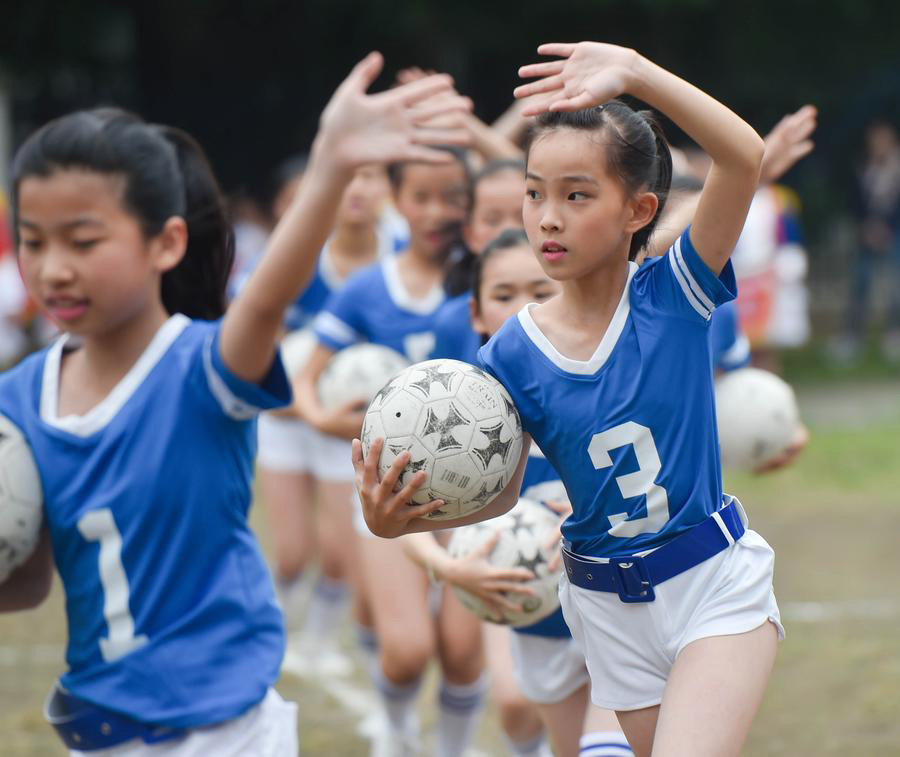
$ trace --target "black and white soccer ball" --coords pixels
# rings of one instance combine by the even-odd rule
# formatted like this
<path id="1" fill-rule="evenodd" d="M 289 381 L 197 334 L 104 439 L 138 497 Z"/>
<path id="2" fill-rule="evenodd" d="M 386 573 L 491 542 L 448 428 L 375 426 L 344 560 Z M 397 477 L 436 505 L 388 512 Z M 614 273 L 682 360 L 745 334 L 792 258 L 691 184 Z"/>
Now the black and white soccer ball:
<path id="1" fill-rule="evenodd" d="M 800 422 L 796 399 L 792 388 L 775 374 L 749 366 L 725 374 L 716 380 L 716 410 L 723 467 L 752 471 L 769 462 L 782 453 L 790 446 Z"/>
<path id="2" fill-rule="evenodd" d="M 0 415 L 0 583 L 6 580 L 15 568 L 24 563 L 33 554 L 38 542 L 43 516 L 43 497 L 40 477 L 30 447 L 20 430 L 5 416 Z"/>
<path id="3" fill-rule="evenodd" d="M 440 359 L 415 364 L 398 374 L 378 392 L 368 409 L 363 426 L 361 439 L 364 456 L 376 438 L 383 437 L 385 441 L 379 464 L 380 475 L 384 475 L 395 458 L 407 449 L 412 457 L 398 484 L 402 487 L 411 475 L 423 470 L 429 476 L 413 497 L 413 503 L 423 504 L 441 498 L 446 504 L 428 517 L 437 521 L 461 517 L 486 507 L 508 484 L 518 464 L 522 447 L 521 421 L 509 395 L 498 381 L 476 367 L 456 360 Z"/>
<path id="4" fill-rule="evenodd" d="M 371 343 L 359 343 L 339 351 L 329 361 L 319 378 L 317 386 L 320 403 L 324 409 L 336 407 L 356 399 L 361 399 L 369 403 L 384 385 L 394 376 L 409 365 L 407 358 L 391 348 Z"/>
<path id="5" fill-rule="evenodd" d="M 457 558 L 467 556 L 498 534 L 498 542 L 486 558 L 493 566 L 504 568 L 524 567 L 535 574 L 535 579 L 522 583 L 536 592 L 533 597 L 511 592 L 508 598 L 521 605 L 521 611 L 505 611 L 498 619 L 477 596 L 457 587 L 453 587 L 462 604 L 481 619 L 514 627 L 529 626 L 549 616 L 559 608 L 558 589 L 561 567 L 551 572 L 548 565 L 558 547 L 552 541 L 552 535 L 558 528 L 560 515 L 537 501 L 522 498 L 511 511 L 500 517 L 454 530 L 448 549 L 451 555 Z"/>

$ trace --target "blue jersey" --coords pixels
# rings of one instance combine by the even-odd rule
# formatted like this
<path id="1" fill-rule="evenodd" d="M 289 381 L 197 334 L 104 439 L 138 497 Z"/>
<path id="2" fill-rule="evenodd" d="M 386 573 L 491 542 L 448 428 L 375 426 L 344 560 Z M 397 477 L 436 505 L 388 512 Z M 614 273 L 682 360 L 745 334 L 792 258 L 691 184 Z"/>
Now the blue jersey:
<path id="1" fill-rule="evenodd" d="M 737 305 L 733 302 L 726 302 L 715 310 L 711 319 L 710 334 L 711 356 L 714 369 L 729 371 L 747 366 L 750 362 L 750 343 L 746 336 L 741 329 L 738 318 Z"/>
<path id="2" fill-rule="evenodd" d="M 540 450 L 532 443 L 521 489 L 521 496 L 538 502 L 551 501 L 564 501 L 568 499 L 566 491 L 555 470 Z M 554 613 L 533 625 L 511 629 L 518 633 L 555 638 L 570 638 L 571 634 L 565 621 L 560 607 Z"/>
<path id="3" fill-rule="evenodd" d="M 470 303 L 472 298 L 471 293 L 465 293 L 446 301 L 437 315 L 435 323 L 435 346 L 431 358 L 450 358 L 472 364 L 476 363 L 477 353 L 482 344 L 482 336 L 472 329 Z"/>
<path id="4" fill-rule="evenodd" d="M 722 504 L 721 476 L 708 329 L 713 309 L 737 294 L 730 262 L 719 277 L 712 273 L 693 249 L 687 229 L 666 254 L 639 266 L 629 263 L 628 279 L 614 315 L 594 355 L 587 362 L 561 356 L 536 325 L 527 307 L 507 322 L 479 353 L 481 364 L 507 388 L 526 428 L 564 481 L 574 509 L 562 532 L 574 551 L 587 556 L 606 557 L 632 554 L 660 545 L 702 521 Z"/>
<path id="5" fill-rule="evenodd" d="M 314 329 L 319 342 L 333 350 L 340 350 L 360 341 L 367 341 L 389 347 L 404 355 L 413 363 L 424 361 L 433 351 L 435 343 L 434 327 L 437 312 L 446 299 L 442 287 L 436 286 L 422 299 L 413 299 L 402 283 L 398 269 L 398 258 L 390 256 L 353 274 L 342 290 L 331 297 L 315 321 Z"/>
<path id="6" fill-rule="evenodd" d="M 65 589 L 69 636 L 62 686 L 83 699 L 147 723 L 183 728 L 213 724 L 238 716 L 260 701 L 277 678 L 284 647 L 283 622 L 264 559 L 247 523 L 258 411 L 288 403 L 291 392 L 279 358 L 259 386 L 233 377 L 218 355 L 219 322 L 199 322 L 176 314 L 162 327 L 129 372 L 101 403 L 82 416 L 58 416 L 57 407 L 60 367 L 66 344 L 64 337 L 0 377 L 0 411 L 21 428 L 33 451 L 42 480 L 45 510 L 56 565 Z"/>

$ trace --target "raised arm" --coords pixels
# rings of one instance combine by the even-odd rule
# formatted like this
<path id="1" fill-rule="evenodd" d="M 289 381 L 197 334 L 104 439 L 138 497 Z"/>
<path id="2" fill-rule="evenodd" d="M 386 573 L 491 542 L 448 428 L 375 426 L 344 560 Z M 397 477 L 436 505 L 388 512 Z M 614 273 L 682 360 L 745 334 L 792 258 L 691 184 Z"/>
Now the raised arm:
<path id="1" fill-rule="evenodd" d="M 423 125 L 437 116 L 469 109 L 467 98 L 442 96 L 452 90 L 452 80 L 446 75 L 431 76 L 373 96 L 365 93 L 384 65 L 381 55 L 373 52 L 355 67 L 334 94 L 322 114 L 305 177 L 294 201 L 274 232 L 263 259 L 226 315 L 221 330 L 220 348 L 223 361 L 237 377 L 250 381 L 261 381 L 271 365 L 284 312 L 310 278 L 319 252 L 334 224 L 334 218 L 343 191 L 358 165 L 405 160 L 442 163 L 453 158 L 445 152 L 433 150 L 424 145 L 465 143 L 467 136 L 462 128 L 437 129 Z"/>
<path id="2" fill-rule="evenodd" d="M 524 78 L 541 77 L 536 81 L 515 89 L 516 97 L 535 97 L 524 111 L 524 115 L 535 115 L 546 110 L 576 110 L 601 104 L 626 92 L 639 98 L 670 118 L 710 156 L 713 162 L 701 195 L 691 228 L 691 239 L 697 251 L 708 267 L 717 273 L 724 267 L 737 241 L 758 182 L 764 147 L 762 140 L 750 126 L 726 107 L 696 87 L 653 63 L 633 50 L 602 43 L 583 42 L 575 44 L 552 43 L 539 46 L 538 54 L 560 56 L 562 60 L 523 66 L 519 73 Z"/>

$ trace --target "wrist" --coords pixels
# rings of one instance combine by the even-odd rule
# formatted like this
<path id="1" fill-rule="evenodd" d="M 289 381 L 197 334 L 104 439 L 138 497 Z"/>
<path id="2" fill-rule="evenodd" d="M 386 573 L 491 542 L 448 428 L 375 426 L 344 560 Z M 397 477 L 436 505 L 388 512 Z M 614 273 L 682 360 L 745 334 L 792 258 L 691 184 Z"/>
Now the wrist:
<path id="1" fill-rule="evenodd" d="M 350 161 L 343 158 L 344 152 L 341 148 L 340 140 L 333 138 L 326 132 L 320 131 L 314 139 L 310 152 L 310 156 L 305 175 L 319 175 L 325 180 L 332 180 L 346 184 L 352 179 L 357 166 Z"/>

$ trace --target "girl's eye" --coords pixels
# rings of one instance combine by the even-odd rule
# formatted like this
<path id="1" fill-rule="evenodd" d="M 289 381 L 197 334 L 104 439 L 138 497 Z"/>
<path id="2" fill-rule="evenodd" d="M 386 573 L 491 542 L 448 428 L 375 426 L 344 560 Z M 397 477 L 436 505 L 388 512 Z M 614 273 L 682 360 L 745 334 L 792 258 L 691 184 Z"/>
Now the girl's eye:
<path id="1" fill-rule="evenodd" d="M 504 295 L 494 295 L 492 299 L 496 302 L 504 303 L 509 302 L 512 298 L 512 296 L 503 294 Z"/>
<path id="2" fill-rule="evenodd" d="M 80 250 L 88 250 L 92 248 L 99 243 L 100 239 L 85 239 L 83 240 L 74 240 L 72 245 L 76 248 Z"/>
<path id="3" fill-rule="evenodd" d="M 573 192 L 569 194 L 568 199 L 576 201 L 583 200 L 588 198 L 587 194 L 583 192 Z"/>
<path id="4" fill-rule="evenodd" d="M 30 251 L 35 251 L 39 249 L 41 244 L 40 240 L 28 239 L 22 239 L 20 243 L 26 249 Z"/>
<path id="5" fill-rule="evenodd" d="M 528 189 L 526 191 L 526 195 L 529 199 L 534 200 L 539 199 L 539 194 L 536 190 Z"/>

